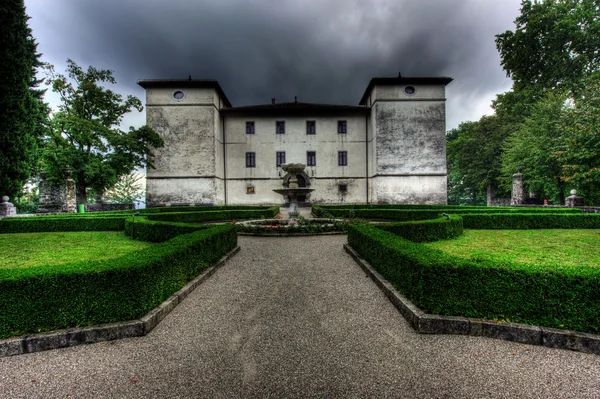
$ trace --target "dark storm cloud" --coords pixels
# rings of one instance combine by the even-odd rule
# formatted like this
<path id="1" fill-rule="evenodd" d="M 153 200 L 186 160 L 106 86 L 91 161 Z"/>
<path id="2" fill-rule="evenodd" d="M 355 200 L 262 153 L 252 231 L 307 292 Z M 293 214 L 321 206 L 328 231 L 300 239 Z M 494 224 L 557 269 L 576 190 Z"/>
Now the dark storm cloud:
<path id="1" fill-rule="evenodd" d="M 26 0 L 32 28 L 42 50 L 50 62 L 61 64 L 68 56 L 81 64 L 114 70 L 120 83 L 133 93 L 143 98 L 143 89 L 136 87 L 135 80 L 155 78 L 213 78 L 218 80 L 234 106 L 269 102 L 271 97 L 277 97 L 278 101 L 292 101 L 296 95 L 300 101 L 357 104 L 370 78 L 376 76 L 395 76 L 400 70 L 404 76 L 451 76 L 456 80 L 448 86 L 448 126 L 453 127 L 461 120 L 476 118 L 485 111 L 493 94 L 507 89 L 509 85 L 499 65 L 499 59 L 494 42 L 494 35 L 512 28 L 512 22 L 518 13 L 520 0 L 360 0 L 239 0 L 203 1 L 181 0 L 111 0 L 93 1 L 71 0 Z"/>

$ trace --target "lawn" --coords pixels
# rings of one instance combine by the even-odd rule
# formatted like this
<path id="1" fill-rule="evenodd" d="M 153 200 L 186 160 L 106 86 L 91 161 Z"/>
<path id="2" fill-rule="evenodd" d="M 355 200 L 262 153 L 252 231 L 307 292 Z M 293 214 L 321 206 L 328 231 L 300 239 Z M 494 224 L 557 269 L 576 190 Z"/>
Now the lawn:
<path id="1" fill-rule="evenodd" d="M 104 260 L 119 257 L 129 252 L 149 247 L 151 243 L 133 240 L 128 237 L 122 232 L 54 232 L 50 233 L 34 233 L 0 234 L 0 269 L 25 268 L 39 266 L 51 266 L 89 260 Z"/>
<path id="2" fill-rule="evenodd" d="M 542 266 L 568 268 L 583 266 L 588 266 L 600 268 L 600 230 L 583 230 L 549 229 L 547 230 L 465 230 L 464 235 L 456 239 L 447 240 L 424 244 L 429 247 L 438 249 L 446 253 L 474 261 L 479 261 L 491 259 L 513 263 L 536 264 Z"/>

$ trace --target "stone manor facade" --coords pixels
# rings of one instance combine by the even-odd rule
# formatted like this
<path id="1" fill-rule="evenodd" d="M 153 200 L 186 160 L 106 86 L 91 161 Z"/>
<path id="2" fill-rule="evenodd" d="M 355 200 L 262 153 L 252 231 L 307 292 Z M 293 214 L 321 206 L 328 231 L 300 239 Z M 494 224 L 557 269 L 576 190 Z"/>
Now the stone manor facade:
<path id="1" fill-rule="evenodd" d="M 147 124 L 163 137 L 166 146 L 155 150 L 155 168 L 147 170 L 147 206 L 206 204 L 223 205 L 264 204 L 283 204 L 282 196 L 271 191 L 282 187 L 284 175 L 280 165 L 287 163 L 302 163 L 307 165 L 304 173 L 298 176 L 299 185 L 314 189 L 308 198 L 299 198 L 309 204 L 328 203 L 370 203 L 445 204 L 447 200 L 445 86 L 453 80 L 446 77 L 400 77 L 372 78 L 357 106 L 304 103 L 300 102 L 277 103 L 274 98 L 270 104 L 233 107 L 216 80 L 141 80 L 137 83 L 146 89 Z"/>

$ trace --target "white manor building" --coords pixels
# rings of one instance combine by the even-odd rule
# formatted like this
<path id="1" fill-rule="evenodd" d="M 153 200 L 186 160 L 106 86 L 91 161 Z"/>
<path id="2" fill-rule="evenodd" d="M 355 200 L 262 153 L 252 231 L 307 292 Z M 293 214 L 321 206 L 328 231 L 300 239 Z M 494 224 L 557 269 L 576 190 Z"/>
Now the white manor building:
<path id="1" fill-rule="evenodd" d="M 205 204 L 223 205 L 260 204 L 283 204 L 282 196 L 271 191 L 282 187 L 284 173 L 279 165 L 286 163 L 303 163 L 307 165 L 304 175 L 299 176 L 299 184 L 314 189 L 306 203 L 412 203 L 445 204 L 447 200 L 447 181 L 445 127 L 445 86 L 453 80 L 447 77 L 400 77 L 372 78 L 357 106 L 292 102 L 250 106 L 233 107 L 216 80 L 141 80 L 137 83 L 146 89 L 147 124 L 158 132 L 164 140 L 164 147 L 155 150 L 155 169 L 147 168 L 147 206 Z"/>

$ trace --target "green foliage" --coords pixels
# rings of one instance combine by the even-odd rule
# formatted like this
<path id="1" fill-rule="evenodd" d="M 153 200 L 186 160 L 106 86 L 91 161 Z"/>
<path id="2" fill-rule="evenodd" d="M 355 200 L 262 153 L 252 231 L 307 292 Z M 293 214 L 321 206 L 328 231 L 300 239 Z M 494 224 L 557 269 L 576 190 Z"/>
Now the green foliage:
<path id="1" fill-rule="evenodd" d="M 118 128 L 125 114 L 135 109 L 141 112 L 143 108 L 140 100 L 132 96 L 126 98 L 106 88 L 102 84 L 117 84 L 112 71 L 96 69 L 90 66 L 86 72 L 72 60 L 68 60 L 67 72 L 69 77 L 55 73 L 52 67 L 48 68 L 48 84 L 52 84 L 52 90 L 60 96 L 62 103 L 52 119 L 44 153 L 44 166 L 51 180 L 61 180 L 63 168 L 71 168 L 76 182 L 78 203 L 87 203 L 87 188 L 91 187 L 97 192 L 101 192 L 117 183 L 119 178 L 130 173 L 137 167 L 153 167 L 153 148 L 163 147 L 163 139 L 147 125 L 136 129 L 131 126 L 127 132 Z"/>
<path id="2" fill-rule="evenodd" d="M 125 228 L 125 233 L 129 236 L 137 240 L 152 242 L 163 242 L 182 234 L 187 234 L 212 227 L 210 225 L 190 224 L 186 223 L 168 222 L 159 222 L 148 220 L 148 218 L 143 216 L 138 216 L 136 217 L 130 217 L 126 219 Z"/>
<path id="3" fill-rule="evenodd" d="M 502 60 L 501 65 L 514 82 L 515 91 L 534 88 L 540 91 L 545 91 L 557 89 L 570 91 L 575 98 L 579 97 L 579 92 L 583 85 L 584 78 L 600 70 L 600 53 L 598 47 L 600 32 L 600 19 L 598 19 L 598 0 L 545 0 L 539 1 L 523 0 L 520 16 L 515 20 L 516 29 L 496 36 L 496 44 Z"/>
<path id="4" fill-rule="evenodd" d="M 130 173 L 121 176 L 116 184 L 105 192 L 105 198 L 108 203 L 112 203 L 133 204 L 142 200 L 144 196 L 144 191 L 140 182 L 142 175 L 135 173 Z"/>
<path id="5" fill-rule="evenodd" d="M 564 146 L 564 151 L 558 154 L 558 158 L 563 168 L 562 175 L 565 182 L 578 190 L 579 194 L 583 196 L 588 204 L 600 203 L 600 82 L 599 78 L 587 79 L 585 87 L 582 91 L 583 95 L 581 99 L 576 102 L 574 107 L 564 110 L 561 128 L 564 132 L 565 137 Z"/>
<path id="6" fill-rule="evenodd" d="M 512 214 L 506 213 L 496 214 L 490 213 L 488 214 L 462 214 L 464 228 L 469 229 L 600 229 L 600 214 L 596 214 L 542 213 L 529 214 L 523 213 Z"/>
<path id="7" fill-rule="evenodd" d="M 125 223 L 125 215 L 117 216 L 101 216 L 81 218 L 71 217 L 66 216 L 62 217 L 38 217 L 8 218 L 0 219 L 0 234 L 9 233 L 55 232 L 62 231 L 119 231 L 124 229 Z"/>
<path id="8" fill-rule="evenodd" d="M 376 226 L 383 230 L 404 238 L 413 242 L 429 242 L 454 238 L 461 236 L 463 233 L 463 225 L 461 216 L 452 215 L 448 217 L 442 217 L 438 219 L 430 220 L 395 223 L 387 223 Z"/>
<path id="9" fill-rule="evenodd" d="M 37 45 L 27 24 L 27 17 L 23 0 L 11 0 L 0 3 L 0 169 L 0 195 L 7 195 L 13 199 L 17 197 L 22 187 L 34 171 L 38 157 L 38 144 L 43 134 L 44 124 L 48 114 L 48 110 L 42 99 L 44 91 L 35 88 L 42 82 L 36 79 L 36 70 L 40 65 L 39 56 L 36 52 Z"/>
<path id="10" fill-rule="evenodd" d="M 561 119 L 566 97 L 555 92 L 549 94 L 545 99 L 541 100 L 531 107 L 531 114 L 507 139 L 503 146 L 504 150 L 502 157 L 502 168 L 504 187 L 509 190 L 512 185 L 512 175 L 520 170 L 527 185 L 528 190 L 535 193 L 541 198 L 548 198 L 550 203 L 563 204 L 567 187 L 562 178 L 562 166 L 558 155 L 564 151 L 565 143 L 564 130 L 561 126 Z"/>
<path id="11" fill-rule="evenodd" d="M 470 203 L 474 205 L 486 202 L 477 202 L 478 195 L 486 192 L 488 185 L 499 187 L 498 179 L 501 173 L 501 155 L 502 144 L 509 133 L 497 116 L 483 116 L 478 122 L 467 122 L 460 124 L 458 128 L 450 131 L 447 136 L 447 155 L 450 185 L 449 190 L 449 196 L 457 203 L 464 202 L 468 195 L 472 199 Z"/>
<path id="12" fill-rule="evenodd" d="M 600 306 L 600 268 L 584 267 L 554 270 L 535 265 L 515 264 L 485 260 L 478 262 L 461 259 L 404 239 L 370 225 L 353 225 L 349 227 L 348 243 L 403 294 L 427 313 L 470 317 L 517 322 L 596 333 L 600 332 L 600 318 L 597 311 Z"/>
<path id="13" fill-rule="evenodd" d="M 0 286 L 2 290 L 0 297 L 0 338 L 68 327 L 78 327 L 140 318 L 194 278 L 204 269 L 235 247 L 237 240 L 234 226 L 217 226 L 187 234 L 181 235 L 163 243 L 113 259 L 101 261 L 77 262 L 53 268 L 36 268 L 0 270 Z"/>
<path id="14" fill-rule="evenodd" d="M 314 214 L 320 217 L 327 213 L 332 217 L 343 218 L 354 218 L 387 220 L 402 221 L 419 220 L 434 219 L 440 217 L 440 212 L 436 209 L 405 209 L 383 208 L 358 208 L 339 206 L 324 207 L 318 206 L 313 206 L 312 209 Z"/>
<path id="15" fill-rule="evenodd" d="M 269 207 L 271 208 L 236 210 L 231 210 L 227 209 L 218 211 L 190 212 L 147 213 L 146 216 L 148 220 L 168 222 L 191 223 L 199 223 L 213 221 L 229 220 L 231 221 L 247 219 L 254 219 L 273 217 L 278 213 L 280 207 Z"/>

